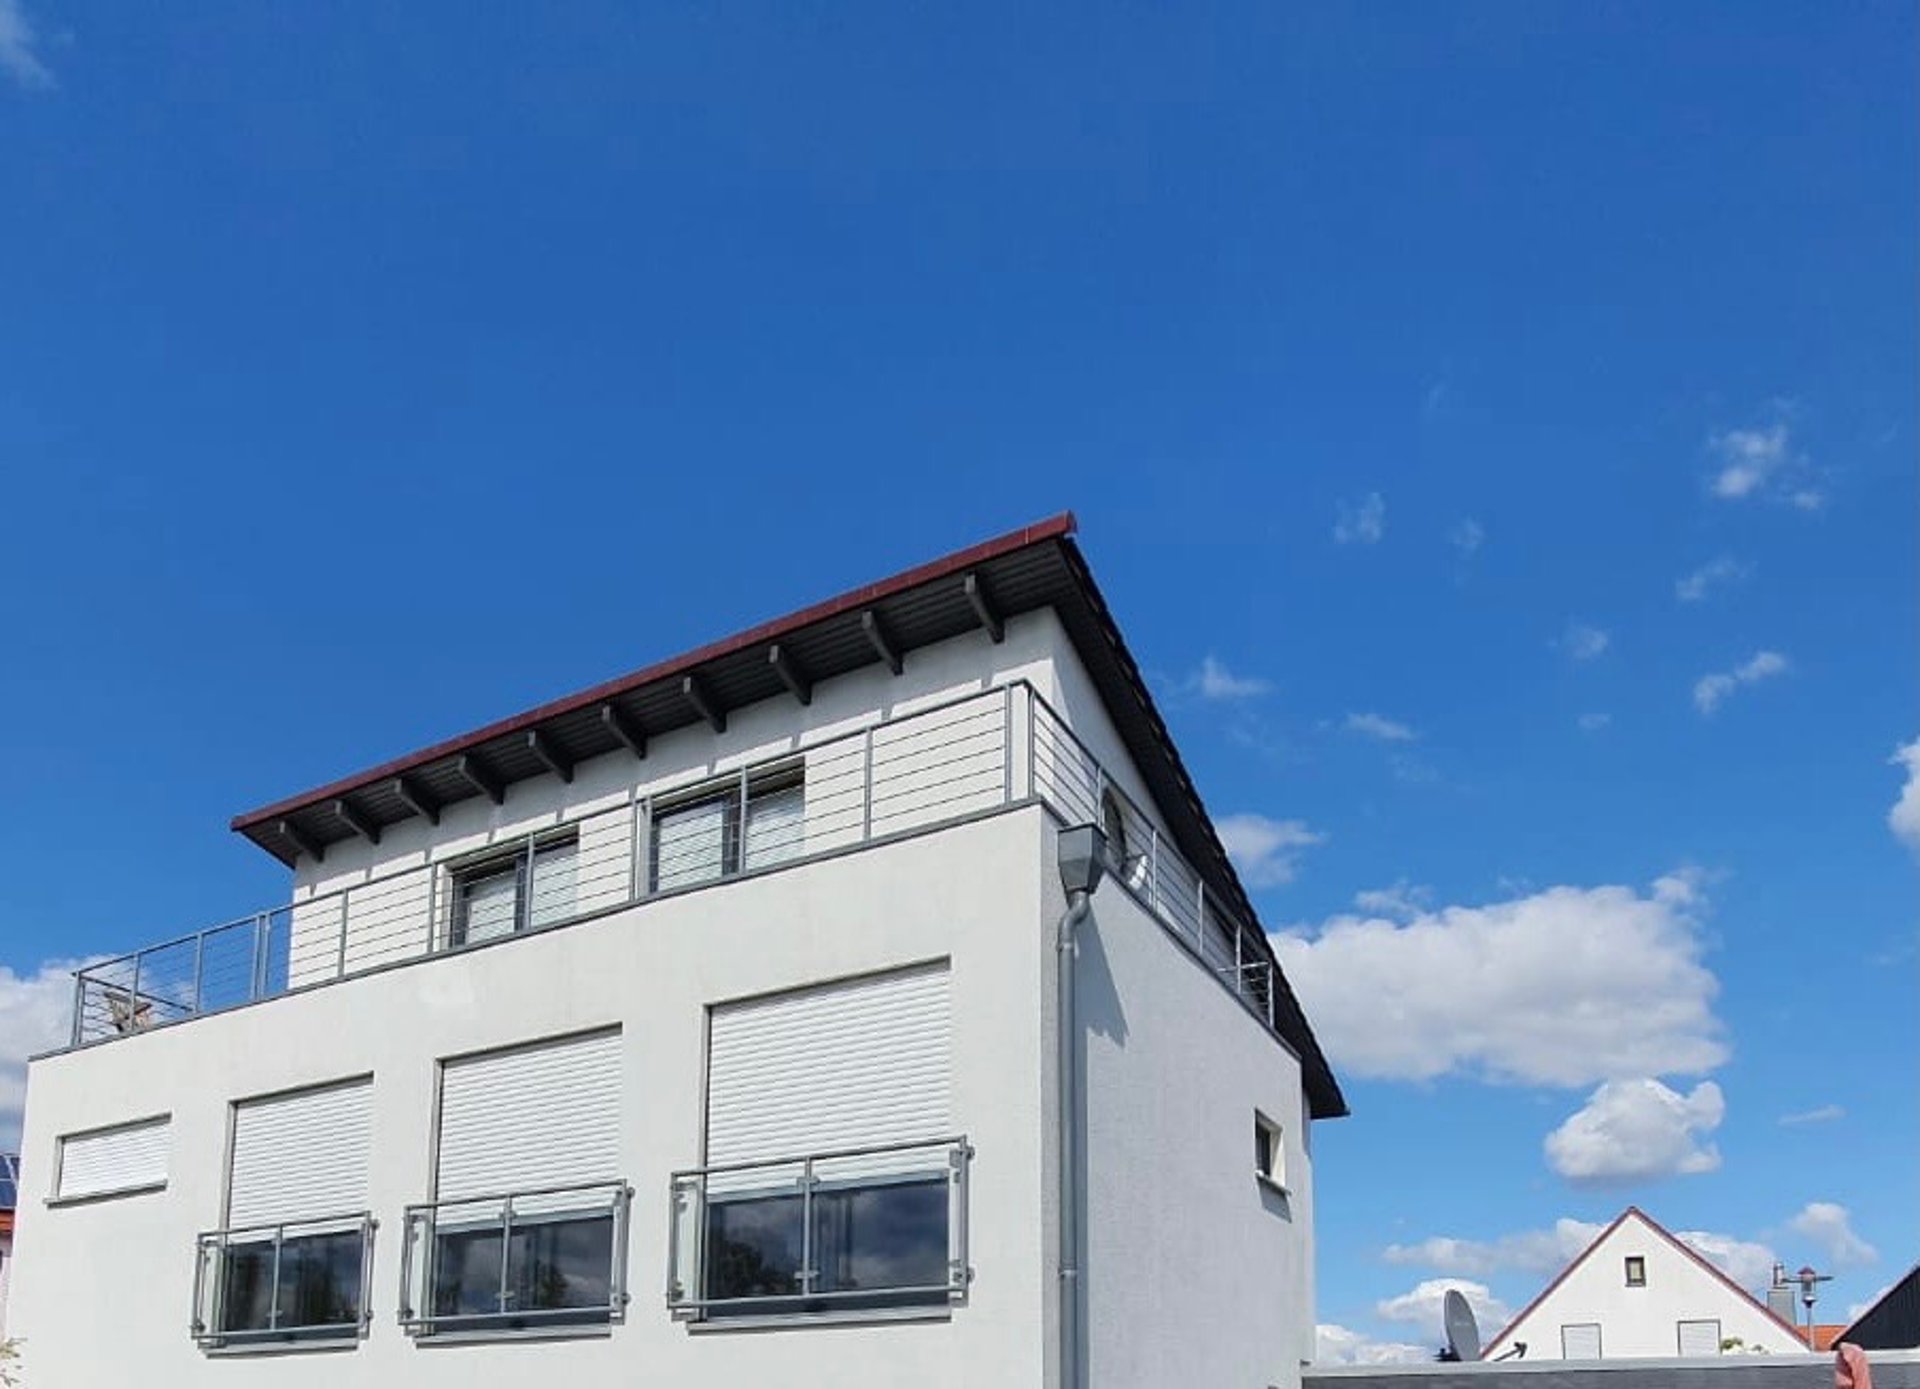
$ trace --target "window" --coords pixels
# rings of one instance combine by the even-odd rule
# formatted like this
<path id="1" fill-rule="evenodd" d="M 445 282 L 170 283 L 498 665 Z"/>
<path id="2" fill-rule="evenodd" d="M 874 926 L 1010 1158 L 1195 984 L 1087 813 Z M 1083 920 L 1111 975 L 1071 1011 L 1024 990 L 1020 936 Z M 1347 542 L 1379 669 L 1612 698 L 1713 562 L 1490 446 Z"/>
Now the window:
<path id="1" fill-rule="evenodd" d="M 650 862 L 650 889 L 657 892 L 695 885 L 744 871 L 773 866 L 799 856 L 804 846 L 805 829 L 804 770 L 798 762 L 736 776 L 654 807 Z"/>
<path id="2" fill-rule="evenodd" d="M 448 943 L 457 947 L 558 923 L 575 915 L 577 835 L 571 834 L 543 841 L 530 840 L 518 848 L 455 868 L 452 873 L 452 918 Z"/>
<path id="3" fill-rule="evenodd" d="M 1561 1328 L 1562 1359 L 1586 1361 L 1602 1359 L 1601 1325 L 1597 1323 L 1579 1323 L 1575 1324 L 1563 1324 Z"/>
<path id="4" fill-rule="evenodd" d="M 1722 1353 L 1723 1346 L 1720 1322 L 1716 1319 L 1682 1320 L 1677 1323 L 1678 1354 L 1683 1357 L 1717 1356 Z"/>
<path id="5" fill-rule="evenodd" d="M 605 1031 L 445 1061 L 442 1066 L 435 1200 L 406 1211 L 401 1321 L 414 1336 L 461 1332 L 491 1333 L 568 1328 L 603 1329 L 622 1314 L 625 1303 L 625 1232 L 630 1193 L 619 1173 L 620 1032 Z"/>
<path id="6" fill-rule="evenodd" d="M 707 1167 L 675 1175 L 670 1305 L 681 1316 L 719 1318 L 948 1306 L 964 1297 L 968 1278 L 964 1245 L 967 1146 L 951 1134 L 948 970 L 944 963 L 714 1007 L 709 1016 Z"/>
<path id="7" fill-rule="evenodd" d="M 1284 1132 L 1279 1124 L 1256 1111 L 1254 1118 L 1254 1155 L 1256 1176 L 1262 1181 L 1282 1191 L 1286 1191 L 1286 1176 Z"/>
<path id="8" fill-rule="evenodd" d="M 1625 1257 L 1624 1263 L 1625 1283 L 1627 1287 L 1645 1287 L 1646 1281 L 1645 1256 L 1634 1255 Z"/>
<path id="9" fill-rule="evenodd" d="M 204 1347 L 350 1340 L 364 1334 L 371 1320 L 366 1300 L 373 1231 L 368 1196 L 372 1082 L 363 1079 L 234 1105 L 226 1227 L 200 1235 L 192 1332 Z"/>
<path id="10" fill-rule="evenodd" d="M 54 1200 L 67 1201 L 151 1191 L 166 1186 L 171 1117 L 161 1116 L 115 1127 L 65 1136 L 60 1141 Z"/>

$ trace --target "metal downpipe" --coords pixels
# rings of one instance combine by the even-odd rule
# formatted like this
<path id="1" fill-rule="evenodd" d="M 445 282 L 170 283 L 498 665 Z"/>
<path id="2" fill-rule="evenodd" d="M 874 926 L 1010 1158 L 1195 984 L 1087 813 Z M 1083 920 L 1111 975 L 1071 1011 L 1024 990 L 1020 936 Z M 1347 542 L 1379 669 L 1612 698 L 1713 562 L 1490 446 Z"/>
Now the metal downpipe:
<path id="1" fill-rule="evenodd" d="M 1076 930 L 1091 912 L 1091 892 L 1080 890 L 1069 893 L 1069 905 L 1059 918 L 1056 935 L 1057 1118 L 1059 1167 L 1058 1194 L 1060 1389 L 1079 1389 L 1079 1234 L 1077 1209 L 1079 1188 L 1077 1040 L 1078 1028 L 1075 980 Z"/>

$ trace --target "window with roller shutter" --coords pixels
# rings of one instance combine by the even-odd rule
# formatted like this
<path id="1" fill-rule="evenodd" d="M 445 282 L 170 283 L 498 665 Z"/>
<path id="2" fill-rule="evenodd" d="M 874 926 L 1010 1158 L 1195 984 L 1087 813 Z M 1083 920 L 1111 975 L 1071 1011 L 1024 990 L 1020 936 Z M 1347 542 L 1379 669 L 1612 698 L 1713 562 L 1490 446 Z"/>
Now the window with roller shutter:
<path id="1" fill-rule="evenodd" d="M 368 1207 L 372 1082 L 362 1079 L 240 1102 L 233 1107 L 226 1228 L 201 1235 L 194 1331 L 203 1344 L 218 1345 L 346 1338 L 365 1333 L 370 1320 L 365 1299 L 374 1227 Z"/>
<path id="2" fill-rule="evenodd" d="M 949 968 L 940 963 L 714 1006 L 709 1018 L 707 1153 L 697 1245 L 705 1253 L 702 1267 L 685 1279 L 708 1316 L 944 1305 L 966 1284 L 964 1261 L 956 1257 L 965 1146 L 954 1142 Z"/>
<path id="3" fill-rule="evenodd" d="M 409 1294 L 403 1320 L 415 1334 L 603 1326 L 619 1316 L 623 1306 L 626 1215 L 629 1193 L 620 1169 L 621 1033 L 607 1030 L 443 1061 L 433 1204 L 409 1209 L 404 1281 Z"/>

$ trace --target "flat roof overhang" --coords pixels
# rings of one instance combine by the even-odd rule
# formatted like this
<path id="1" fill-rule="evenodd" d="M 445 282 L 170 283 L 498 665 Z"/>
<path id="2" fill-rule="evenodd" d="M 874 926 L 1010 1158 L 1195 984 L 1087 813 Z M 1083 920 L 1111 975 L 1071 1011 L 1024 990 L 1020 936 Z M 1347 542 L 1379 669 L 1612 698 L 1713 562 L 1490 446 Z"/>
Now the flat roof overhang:
<path id="1" fill-rule="evenodd" d="M 512 784 L 551 773 L 570 781 L 575 764 L 622 749 L 643 758 L 649 738 L 700 723 L 722 731 L 729 712 L 774 697 L 809 699 L 813 684 L 883 662 L 897 672 L 908 652 L 981 629 L 997 640 L 1008 618 L 1045 608 L 1054 608 L 1183 854 L 1225 892 L 1227 908 L 1255 927 L 1259 922 L 1148 689 L 1072 536 L 1077 525 L 1071 513 L 1063 513 L 661 662 L 234 818 L 231 827 L 291 867 L 302 853 L 322 860 L 329 845 L 357 837 L 376 842 L 387 827 L 421 815 L 435 822 L 445 807 L 480 795 L 501 803 Z M 1300 1055 L 1314 1117 L 1338 1117 L 1349 1112 L 1336 1081 L 1276 960 L 1278 1029 Z"/>

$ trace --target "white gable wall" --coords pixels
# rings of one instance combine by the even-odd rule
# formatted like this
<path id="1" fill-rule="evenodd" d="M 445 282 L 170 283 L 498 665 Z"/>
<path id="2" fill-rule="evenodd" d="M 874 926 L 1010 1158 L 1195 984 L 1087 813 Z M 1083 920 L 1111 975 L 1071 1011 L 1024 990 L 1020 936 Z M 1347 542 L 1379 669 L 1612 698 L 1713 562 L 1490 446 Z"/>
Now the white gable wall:
<path id="1" fill-rule="evenodd" d="M 1793 1352 L 1801 1348 L 1791 1332 L 1759 1307 L 1728 1286 L 1638 1212 L 1632 1211 L 1584 1257 L 1521 1321 L 1488 1347 L 1487 1358 L 1498 1357 L 1518 1342 L 1527 1343 L 1526 1360 L 1562 1360 L 1562 1327 L 1599 1323 L 1602 1359 L 1672 1357 L 1679 1355 L 1679 1323 L 1717 1319 L 1722 1340 L 1739 1337 L 1745 1351 Z M 1646 1286 L 1627 1287 L 1624 1259 L 1636 1255 L 1646 1260 Z"/>

